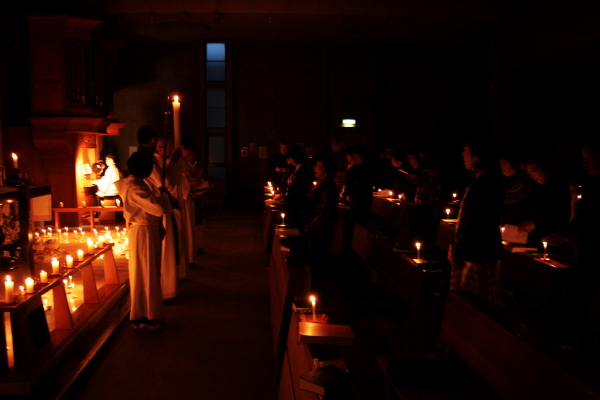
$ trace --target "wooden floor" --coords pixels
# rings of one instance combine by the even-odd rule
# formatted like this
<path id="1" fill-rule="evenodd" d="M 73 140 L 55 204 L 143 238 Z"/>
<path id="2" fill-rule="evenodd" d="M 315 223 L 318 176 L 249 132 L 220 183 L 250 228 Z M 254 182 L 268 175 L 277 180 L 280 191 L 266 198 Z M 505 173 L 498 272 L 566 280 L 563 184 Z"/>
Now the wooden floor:
<path id="1" fill-rule="evenodd" d="M 264 262 L 265 253 L 261 231 L 261 210 L 227 210 L 207 213 L 205 253 L 198 257 L 189 277 L 180 282 L 180 293 L 175 303 L 165 309 L 166 329 L 156 333 L 137 333 L 132 331 L 127 321 L 123 322 L 98 356 L 64 395 L 63 399 L 206 399 L 254 399 L 267 400 L 276 398 L 275 371 L 269 311 L 269 300 Z"/>

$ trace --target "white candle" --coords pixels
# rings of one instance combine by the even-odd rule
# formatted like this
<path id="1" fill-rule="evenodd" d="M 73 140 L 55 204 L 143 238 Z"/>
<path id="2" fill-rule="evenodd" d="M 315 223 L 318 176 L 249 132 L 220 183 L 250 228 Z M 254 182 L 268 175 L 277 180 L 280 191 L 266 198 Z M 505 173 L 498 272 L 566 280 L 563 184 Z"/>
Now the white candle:
<path id="1" fill-rule="evenodd" d="M 70 274 L 68 277 L 69 279 L 69 286 L 70 288 L 74 288 L 73 278 Z"/>
<path id="2" fill-rule="evenodd" d="M 269 180 L 268 185 L 270 188 L 272 185 L 272 184 Z"/>
<path id="3" fill-rule="evenodd" d="M 454 200 L 456 200 L 457 196 L 457 193 L 453 193 L 452 195 Z"/>
<path id="4" fill-rule="evenodd" d="M 69 269 L 73 268 L 73 257 L 71 255 L 67 255 L 66 258 L 66 264 Z"/>
<path id="5" fill-rule="evenodd" d="M 101 200 L 101 207 L 104 207 L 104 200 Z"/>
<path id="6" fill-rule="evenodd" d="M 53 257 L 51 262 L 52 270 L 52 274 L 54 275 L 58 275 L 60 274 L 59 265 L 57 258 Z"/>
<path id="7" fill-rule="evenodd" d="M 105 237 L 101 235 L 99 237 L 98 235 L 98 240 L 99 246 L 104 246 L 105 242 Z"/>
<path id="8" fill-rule="evenodd" d="M 25 291 L 25 287 L 23 286 L 19 286 L 20 291 L 22 296 L 23 296 L 27 293 Z"/>
<path id="9" fill-rule="evenodd" d="M 65 243 L 68 243 L 68 232 L 64 232 L 65 239 Z"/>
<path id="10" fill-rule="evenodd" d="M 11 281 L 11 277 L 8 275 L 6 276 L 5 289 L 5 303 L 10 304 L 14 302 L 14 282 Z"/>
<path id="11" fill-rule="evenodd" d="M 81 249 L 77 250 L 77 261 L 81 261 L 80 262 L 84 260 L 84 254 L 83 250 L 79 250 Z"/>
<path id="12" fill-rule="evenodd" d="M 415 245 L 417 249 L 417 259 L 420 259 L 420 252 L 421 244 L 420 242 L 416 242 Z"/>
<path id="13" fill-rule="evenodd" d="M 547 249 L 548 243 L 544 241 L 545 242 L 542 242 L 544 249 L 544 254 L 543 256 L 545 260 L 548 260 L 549 258 L 547 253 Z"/>
<path id="14" fill-rule="evenodd" d="M 181 105 L 179 101 L 179 96 L 174 96 L 174 100 L 172 104 L 173 106 L 173 120 L 174 142 L 174 148 L 179 149 L 181 145 L 180 117 L 180 107 Z"/>
<path id="15" fill-rule="evenodd" d="M 316 322 L 316 300 L 315 296 L 310 296 L 310 300 L 312 304 L 312 310 L 313 318 L 313 322 Z"/>
<path id="16" fill-rule="evenodd" d="M 315 181 L 313 181 L 313 185 L 316 186 L 317 184 L 317 182 Z"/>
<path id="17" fill-rule="evenodd" d="M 13 164 L 13 168 L 16 169 L 18 169 L 18 156 L 14 153 L 12 153 Z"/>
<path id="18" fill-rule="evenodd" d="M 64 206 L 63 202 L 60 202 L 59 204 L 62 209 Z"/>
<path id="19" fill-rule="evenodd" d="M 402 200 L 402 194 L 399 194 L 398 197 L 399 200 Z"/>
<path id="20" fill-rule="evenodd" d="M 46 271 L 42 270 L 41 272 L 40 270 L 40 282 L 43 283 L 48 283 L 48 273 Z"/>
<path id="21" fill-rule="evenodd" d="M 82 207 L 84 207 L 85 209 L 86 205 L 86 201 L 82 201 Z"/>
<path id="22" fill-rule="evenodd" d="M 34 281 L 32 278 L 28 278 L 25 280 L 26 288 L 26 292 L 30 294 L 33 293 L 34 293 Z"/>
<path id="23" fill-rule="evenodd" d="M 51 236 L 52 234 L 52 228 L 49 227 L 48 230 L 49 235 Z"/>
<path id="24" fill-rule="evenodd" d="M 393 195 L 393 191 L 389 191 L 389 196 L 392 197 Z"/>
<path id="25" fill-rule="evenodd" d="M 87 240 L 87 253 L 89 254 L 93 254 L 94 252 L 94 245 L 93 241 L 89 238 Z"/>
<path id="26" fill-rule="evenodd" d="M 285 213 L 281 213 L 282 221 L 282 225 L 285 225 Z"/>
<path id="27" fill-rule="evenodd" d="M 119 199 L 117 199 L 116 202 L 117 207 L 120 207 L 121 203 Z"/>
<path id="28" fill-rule="evenodd" d="M 446 209 L 447 218 L 449 219 L 449 216 L 451 211 L 448 207 L 448 209 Z"/>
<path id="29" fill-rule="evenodd" d="M 42 229 L 43 237 L 46 237 L 46 230 L 44 229 Z"/>

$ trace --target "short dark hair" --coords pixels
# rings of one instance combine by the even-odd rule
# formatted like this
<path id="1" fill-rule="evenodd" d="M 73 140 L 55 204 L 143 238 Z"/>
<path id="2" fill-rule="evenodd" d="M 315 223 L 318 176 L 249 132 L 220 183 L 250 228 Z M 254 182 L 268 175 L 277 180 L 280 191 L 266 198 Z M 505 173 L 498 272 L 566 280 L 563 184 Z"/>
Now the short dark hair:
<path id="1" fill-rule="evenodd" d="M 350 155 L 358 155 L 366 158 L 368 156 L 368 152 L 366 147 L 362 144 L 358 144 L 347 149 L 346 153 Z"/>
<path id="2" fill-rule="evenodd" d="M 185 137 L 181 139 L 181 146 L 182 146 L 187 150 L 192 149 L 194 146 L 194 142 L 191 138 L 187 137 Z"/>
<path id="3" fill-rule="evenodd" d="M 474 137 L 466 140 L 464 145 L 469 147 L 472 156 L 479 158 L 475 163 L 474 168 L 478 170 L 489 171 L 497 171 L 499 168 L 496 148 L 492 140 L 486 137 Z"/>
<path id="4" fill-rule="evenodd" d="M 401 150 L 400 149 L 396 149 L 391 152 L 391 157 L 396 160 L 400 161 L 404 163 L 407 162 L 407 157 L 405 153 Z"/>
<path id="5" fill-rule="evenodd" d="M 512 148 L 504 148 L 506 149 L 502 149 L 499 153 L 498 160 L 504 160 L 510 163 L 512 168 L 516 170 L 520 169 L 520 164 L 521 158 L 519 154 Z"/>
<path id="6" fill-rule="evenodd" d="M 109 158 L 114 161 L 116 161 L 115 156 L 111 154 L 106 154 L 104 158 L 105 160 Z"/>
<path id="7" fill-rule="evenodd" d="M 300 164 L 305 162 L 305 158 L 304 153 L 301 147 L 297 145 L 294 145 L 289 148 L 287 154 L 286 152 L 286 157 L 291 158 L 295 164 Z"/>
<path id="8" fill-rule="evenodd" d="M 152 172 L 153 168 L 153 162 L 152 158 L 149 154 L 140 152 L 134 152 L 128 160 L 127 163 L 128 169 L 130 174 L 136 177 L 143 178 L 149 177 Z"/>
<path id="9" fill-rule="evenodd" d="M 321 162 L 326 171 L 328 178 L 333 178 L 338 170 L 338 165 L 337 158 L 331 154 L 326 153 L 318 156 L 315 158 L 315 162 Z"/>
<path id="10" fill-rule="evenodd" d="M 147 144 L 151 142 L 153 138 L 157 138 L 158 134 L 155 128 L 151 125 L 145 125 L 141 127 L 140 127 L 138 131 L 138 142 L 142 145 Z"/>

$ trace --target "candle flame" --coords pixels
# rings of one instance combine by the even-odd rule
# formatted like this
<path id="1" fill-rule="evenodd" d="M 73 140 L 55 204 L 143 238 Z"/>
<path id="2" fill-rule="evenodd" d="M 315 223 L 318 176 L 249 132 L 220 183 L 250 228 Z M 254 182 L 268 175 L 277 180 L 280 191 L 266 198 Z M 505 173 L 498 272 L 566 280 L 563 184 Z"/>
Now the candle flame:
<path id="1" fill-rule="evenodd" d="M 177 103 L 179 102 L 179 96 L 177 95 L 174 96 L 174 101 L 172 102 Z"/>
<path id="2" fill-rule="evenodd" d="M 314 303 L 315 301 L 316 303 L 316 299 L 315 296 L 310 296 L 310 301 Z"/>
<path id="3" fill-rule="evenodd" d="M 15 153 L 11 153 L 11 155 L 13 159 L 13 160 L 17 160 L 18 158 L 18 157 Z"/>
<path id="4" fill-rule="evenodd" d="M 6 277 L 6 282 L 12 282 L 11 279 L 11 278 L 8 274 Z"/>
<path id="5" fill-rule="evenodd" d="M 418 243 L 415 243 L 417 249 L 419 249 L 421 247 L 421 243 L 417 242 Z"/>

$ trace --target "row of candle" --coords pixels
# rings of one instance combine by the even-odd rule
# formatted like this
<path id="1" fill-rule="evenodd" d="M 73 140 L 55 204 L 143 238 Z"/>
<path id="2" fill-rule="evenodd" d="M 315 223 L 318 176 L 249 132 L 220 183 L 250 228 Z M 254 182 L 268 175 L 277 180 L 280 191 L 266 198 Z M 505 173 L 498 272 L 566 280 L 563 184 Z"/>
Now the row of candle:
<path id="1" fill-rule="evenodd" d="M 120 207 L 121 205 L 121 201 L 118 199 L 116 199 L 116 207 Z M 82 208 L 87 208 L 87 203 L 86 201 L 82 201 Z M 103 200 L 100 201 L 101 207 L 105 207 L 105 201 Z M 64 207 L 64 203 L 63 202 L 59 202 L 59 206 L 62 208 Z"/>

